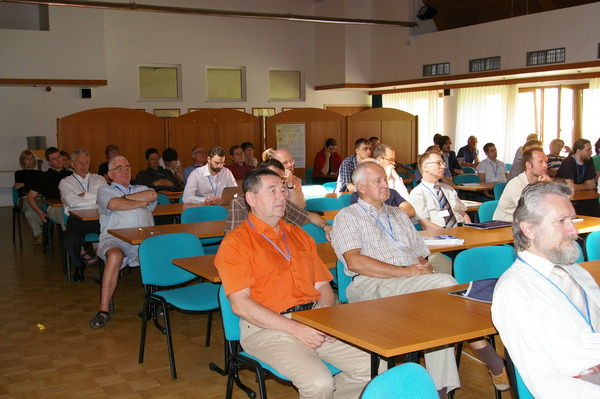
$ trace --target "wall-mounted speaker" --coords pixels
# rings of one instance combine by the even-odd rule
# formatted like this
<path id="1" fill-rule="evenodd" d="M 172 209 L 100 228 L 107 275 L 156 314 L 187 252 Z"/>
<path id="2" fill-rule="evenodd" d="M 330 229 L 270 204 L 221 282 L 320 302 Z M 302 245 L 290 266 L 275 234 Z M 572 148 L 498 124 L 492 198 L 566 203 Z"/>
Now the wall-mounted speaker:
<path id="1" fill-rule="evenodd" d="M 446 96 L 450 96 L 451 94 L 451 93 L 450 89 L 444 89 L 443 93 L 445 97 Z"/>
<path id="2" fill-rule="evenodd" d="M 92 95 L 91 88 L 82 88 L 81 91 L 81 98 L 84 99 L 88 99 L 92 98 Z"/>
<path id="3" fill-rule="evenodd" d="M 436 14 L 437 16 L 437 11 L 435 8 L 427 6 L 422 6 L 424 7 L 421 7 L 417 14 L 417 18 L 421 20 L 428 20 L 432 19 Z"/>

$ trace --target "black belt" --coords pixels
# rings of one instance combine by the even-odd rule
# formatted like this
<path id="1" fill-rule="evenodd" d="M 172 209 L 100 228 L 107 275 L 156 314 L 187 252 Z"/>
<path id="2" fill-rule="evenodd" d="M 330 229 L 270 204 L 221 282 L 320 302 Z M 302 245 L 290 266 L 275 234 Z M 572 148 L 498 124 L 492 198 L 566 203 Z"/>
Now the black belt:
<path id="1" fill-rule="evenodd" d="M 312 302 L 304 304 L 303 304 L 292 307 L 282 312 L 279 313 L 283 315 L 294 312 L 313 309 L 312 308 L 316 305 L 316 302 Z"/>

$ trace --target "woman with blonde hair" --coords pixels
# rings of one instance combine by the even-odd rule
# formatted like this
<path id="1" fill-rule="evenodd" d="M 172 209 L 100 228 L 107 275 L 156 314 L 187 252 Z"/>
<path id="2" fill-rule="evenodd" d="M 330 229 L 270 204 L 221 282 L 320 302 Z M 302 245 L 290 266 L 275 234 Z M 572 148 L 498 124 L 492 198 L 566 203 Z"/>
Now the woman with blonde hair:
<path id="1" fill-rule="evenodd" d="M 32 230 L 36 245 L 41 245 L 43 241 L 42 228 L 42 222 L 40 217 L 36 212 L 30 211 L 31 209 L 27 200 L 23 200 L 23 197 L 26 197 L 29 190 L 28 186 L 32 181 L 36 179 L 38 175 L 42 173 L 40 170 L 36 169 L 36 159 L 34 154 L 28 150 L 21 151 L 19 158 L 19 163 L 22 169 L 15 172 L 15 183 L 13 187 L 18 191 L 19 199 L 19 203 L 22 209 L 25 210 L 25 215 L 28 223 Z M 41 202 L 39 204 L 41 207 Z"/>

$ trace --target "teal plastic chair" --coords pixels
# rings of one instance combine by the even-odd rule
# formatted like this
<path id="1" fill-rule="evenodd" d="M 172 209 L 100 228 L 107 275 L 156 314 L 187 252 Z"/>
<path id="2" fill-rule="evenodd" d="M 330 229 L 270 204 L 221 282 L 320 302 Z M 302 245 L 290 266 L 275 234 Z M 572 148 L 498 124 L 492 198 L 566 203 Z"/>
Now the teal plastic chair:
<path id="1" fill-rule="evenodd" d="M 344 266 L 342 262 L 338 259 L 336 262 L 336 272 L 338 279 L 338 284 L 337 282 L 338 290 L 338 296 L 341 303 L 348 303 L 348 300 L 346 292 L 347 288 L 352 281 L 351 277 L 345 274 L 344 270 Z"/>
<path id="2" fill-rule="evenodd" d="M 516 254 L 514 248 L 509 246 L 487 246 L 468 249 L 461 252 L 456 256 L 454 263 L 454 276 L 459 284 L 467 283 L 471 281 L 493 278 L 499 278 L 514 262 L 516 258 Z"/>
<path id="3" fill-rule="evenodd" d="M 352 194 L 353 193 L 348 193 L 340 196 L 337 198 L 344 204 L 344 208 L 345 207 L 350 205 L 350 201 Z"/>
<path id="4" fill-rule="evenodd" d="M 281 380 L 289 382 L 290 380 L 281 374 L 275 369 L 266 363 L 240 349 L 239 341 L 241 337 L 239 324 L 240 318 L 232 311 L 230 303 L 222 286 L 218 294 L 225 338 L 226 343 L 225 347 L 226 355 L 226 359 L 229 359 L 228 366 L 228 376 L 226 398 L 231 399 L 233 392 L 234 381 L 238 387 L 245 391 L 248 396 L 252 398 L 256 397 L 256 393 L 240 381 L 238 372 L 240 367 L 253 369 L 256 374 L 256 379 L 258 383 L 260 398 L 266 399 L 266 393 L 265 378 L 271 375 L 276 377 Z M 324 361 L 332 374 L 334 375 L 342 371 Z"/>
<path id="5" fill-rule="evenodd" d="M 462 167 L 463 173 L 466 174 L 475 174 L 477 173 L 475 169 L 472 167 L 464 166 L 466 167 Z"/>
<path id="6" fill-rule="evenodd" d="M 493 220 L 493 215 L 499 203 L 498 199 L 493 201 L 482 202 L 478 209 L 478 214 L 479 222 L 485 222 Z"/>
<path id="7" fill-rule="evenodd" d="M 499 200 L 507 184 L 507 182 L 500 182 L 495 184 L 493 189 L 494 197 L 497 200 Z"/>
<path id="8" fill-rule="evenodd" d="M 323 187 L 325 187 L 328 193 L 333 193 L 337 184 L 337 182 L 327 182 L 323 184 Z"/>
<path id="9" fill-rule="evenodd" d="M 170 202 L 169 198 L 164 194 L 160 193 L 158 193 L 158 204 L 169 204 Z"/>
<path id="10" fill-rule="evenodd" d="M 360 399 L 434 399 L 439 398 L 433 379 L 424 367 L 416 363 L 404 363 L 389 370 L 374 378 L 365 388 Z"/>
<path id="11" fill-rule="evenodd" d="M 326 197 L 327 193 L 327 189 L 324 186 L 320 185 L 309 184 L 307 185 L 303 185 L 302 187 L 302 191 L 305 197 L 305 199 L 316 198 L 322 198 Z"/>
<path id="12" fill-rule="evenodd" d="M 600 231 L 596 231 L 591 233 L 586 237 L 585 241 L 585 245 L 587 257 L 588 261 L 596 260 L 600 260 Z"/>
<path id="13" fill-rule="evenodd" d="M 584 254 L 582 247 L 580 246 L 578 242 L 575 242 L 577 245 L 578 246 L 580 255 L 576 261 L 576 263 L 581 263 L 585 261 Z"/>
<path id="14" fill-rule="evenodd" d="M 524 383 L 510 356 L 508 351 L 505 346 L 505 357 L 507 368 L 507 373 L 509 377 L 510 384 L 512 388 L 514 395 L 515 399 L 535 399 L 534 397 Z"/>
<path id="15" fill-rule="evenodd" d="M 458 175 L 453 178 L 454 184 L 458 185 L 466 183 L 481 183 L 480 179 L 478 175 L 470 174 L 466 174 L 461 175 Z"/>
<path id="16" fill-rule="evenodd" d="M 23 203 L 24 199 L 19 194 L 18 190 L 13 187 L 12 189 L 13 209 L 12 237 L 13 244 L 16 240 L 15 241 L 16 236 L 15 231 L 18 230 L 19 242 L 20 247 L 22 247 L 22 236 L 21 219 L 20 221 L 21 214 L 24 214 L 25 212 L 23 208 Z"/>
<path id="17" fill-rule="evenodd" d="M 324 230 L 317 226 L 311 223 L 307 223 L 301 227 L 307 233 L 314 239 L 316 244 L 328 242 L 327 241 Z M 333 225 L 333 221 L 331 220 L 326 222 L 329 223 L 327 224 Z"/>
<path id="18" fill-rule="evenodd" d="M 337 198 L 313 198 L 306 200 L 306 205 L 305 209 L 311 211 L 323 211 L 338 210 L 344 208 L 344 203 Z"/>
<path id="19" fill-rule="evenodd" d="M 181 223 L 203 222 L 208 221 L 226 220 L 227 216 L 227 208 L 218 205 L 210 206 L 201 206 L 185 209 L 181 215 Z M 216 254 L 219 245 L 223 238 L 223 236 L 218 237 L 202 238 L 200 240 L 204 249 L 204 254 Z"/>
<path id="20" fill-rule="evenodd" d="M 505 163 L 505 167 L 507 171 L 510 171 L 512 164 L 510 163 Z"/>
<path id="21" fill-rule="evenodd" d="M 219 308 L 218 297 L 219 286 L 211 283 L 202 283 L 180 286 L 197 279 L 196 275 L 172 264 L 172 259 L 178 258 L 204 255 L 201 243 L 192 233 L 174 233 L 149 237 L 140 244 L 139 253 L 141 276 L 145 291 L 140 340 L 139 363 L 143 363 L 148 316 L 152 315 L 153 322 L 166 336 L 172 379 L 177 379 L 175 362 L 173 350 L 169 312 L 171 308 L 187 312 L 208 312 L 208 316 L 206 336 L 206 347 L 210 344 L 212 312 Z M 159 303 L 164 314 L 164 328 L 158 323 L 156 307 Z M 178 287 L 170 289 L 173 285 Z"/>
<path id="22" fill-rule="evenodd" d="M 313 184 L 313 178 L 312 176 L 313 168 L 306 168 L 305 175 L 306 179 L 306 183 L 309 184 Z"/>

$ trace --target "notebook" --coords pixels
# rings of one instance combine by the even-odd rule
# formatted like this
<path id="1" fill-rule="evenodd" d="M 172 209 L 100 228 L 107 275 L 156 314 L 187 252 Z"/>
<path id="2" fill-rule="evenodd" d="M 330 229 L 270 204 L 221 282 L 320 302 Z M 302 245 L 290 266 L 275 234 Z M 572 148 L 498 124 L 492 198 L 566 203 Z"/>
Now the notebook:
<path id="1" fill-rule="evenodd" d="M 464 223 L 464 226 L 468 227 L 472 227 L 480 229 L 493 229 L 512 226 L 512 223 L 503 221 L 495 221 L 494 220 L 490 221 L 481 223 Z"/>

